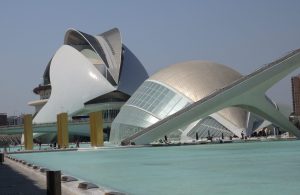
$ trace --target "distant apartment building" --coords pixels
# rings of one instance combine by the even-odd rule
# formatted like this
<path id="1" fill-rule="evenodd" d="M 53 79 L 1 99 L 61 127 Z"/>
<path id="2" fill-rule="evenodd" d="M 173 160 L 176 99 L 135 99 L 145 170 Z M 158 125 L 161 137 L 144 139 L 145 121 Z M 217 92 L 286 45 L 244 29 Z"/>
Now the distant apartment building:
<path id="1" fill-rule="evenodd" d="M 10 126 L 18 125 L 22 125 L 24 123 L 23 119 L 23 115 L 19 115 L 21 116 L 8 116 L 7 119 L 7 124 Z"/>
<path id="2" fill-rule="evenodd" d="M 5 113 L 0 113 L 0 126 L 6 126 L 7 124 L 7 114 Z"/>
<path id="3" fill-rule="evenodd" d="M 22 114 L 18 116 L 7 116 L 7 113 L 0 113 L 0 126 L 5 126 L 9 125 L 7 126 L 22 125 L 24 123 L 23 118 L 23 114 Z"/>
<path id="4" fill-rule="evenodd" d="M 296 75 L 298 76 L 295 76 L 291 78 L 292 90 L 293 107 L 293 115 L 296 116 L 300 116 L 300 75 Z"/>

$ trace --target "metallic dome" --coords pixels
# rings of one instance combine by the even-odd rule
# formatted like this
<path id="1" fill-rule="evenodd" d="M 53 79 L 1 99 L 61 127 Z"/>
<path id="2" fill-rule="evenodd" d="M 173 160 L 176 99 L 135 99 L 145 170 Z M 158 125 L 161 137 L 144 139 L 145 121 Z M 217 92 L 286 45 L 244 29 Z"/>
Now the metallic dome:
<path id="1" fill-rule="evenodd" d="M 190 61 L 186 62 L 175 64 L 162 69 L 150 77 L 148 80 L 156 81 L 165 85 L 177 91 L 190 99 L 195 102 L 205 97 L 216 90 L 220 89 L 226 86 L 236 80 L 242 77 L 242 75 L 236 71 L 224 65 L 206 61 Z M 239 108 L 231 107 L 222 110 L 218 112 L 223 118 L 229 121 L 234 124 L 239 128 L 245 128 L 246 126 L 247 112 Z"/>

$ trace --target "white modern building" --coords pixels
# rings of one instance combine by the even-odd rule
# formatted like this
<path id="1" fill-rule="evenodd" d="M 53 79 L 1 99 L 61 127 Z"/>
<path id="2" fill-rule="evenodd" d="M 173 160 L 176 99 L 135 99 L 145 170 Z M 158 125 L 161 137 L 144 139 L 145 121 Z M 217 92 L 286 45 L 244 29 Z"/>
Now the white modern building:
<path id="1" fill-rule="evenodd" d="M 34 106 L 36 110 L 33 121 L 35 124 L 56 122 L 56 114 L 63 112 L 67 112 L 70 118 L 77 119 L 86 116 L 91 112 L 98 111 L 102 111 L 104 116 L 105 126 L 104 128 L 109 127 L 112 121 L 118 113 L 120 108 L 144 80 L 148 78 L 148 74 L 144 67 L 136 57 L 122 42 L 119 29 L 115 28 L 101 34 L 93 36 L 74 29 L 71 29 L 66 32 L 63 45 L 58 49 L 46 67 L 43 77 L 43 83 L 34 89 L 34 93 L 39 94 L 41 99 L 29 102 L 29 105 Z"/>
<path id="2" fill-rule="evenodd" d="M 300 66 L 298 62 L 298 50 L 282 58 L 271 63 L 255 72 L 245 76 L 230 68 L 220 64 L 203 61 L 192 61 L 172 65 L 161 70 L 149 78 L 145 68 L 135 56 L 122 42 L 119 30 L 115 28 L 101 34 L 93 36 L 73 29 L 68 30 L 65 35 L 64 43 L 57 51 L 47 65 L 43 77 L 43 83 L 34 89 L 35 94 L 40 95 L 40 99 L 28 103 L 37 109 L 32 122 L 36 124 L 47 123 L 55 123 L 57 113 L 67 112 L 70 118 L 74 120 L 86 118 L 90 112 L 102 111 L 104 119 L 104 130 L 111 127 L 110 142 L 116 144 L 127 143 L 133 140 L 136 144 L 147 144 L 165 136 L 175 140 L 189 140 L 198 137 L 207 137 L 236 136 L 240 138 L 243 134 L 249 136 L 255 130 L 271 124 L 270 121 L 277 126 L 300 137 L 300 133 L 278 110 L 277 105 L 265 95 L 265 91 L 284 76 Z M 88 128 L 72 132 L 88 135 Z M 55 137 L 55 131 L 52 136 L 47 132 L 44 137 Z"/>
<path id="3" fill-rule="evenodd" d="M 119 144 L 122 140 L 139 131 L 146 128 L 188 106 L 197 101 L 241 78 L 241 74 L 230 68 L 220 64 L 203 61 L 190 61 L 169 66 L 159 71 L 144 82 L 125 104 L 117 117 L 113 122 L 109 141 L 115 144 Z M 210 116 L 195 121 L 187 126 L 176 130 L 166 135 L 169 139 L 182 140 L 195 139 L 197 133 L 199 138 L 211 136 L 217 137 L 226 136 L 236 136 L 240 137 L 242 133 L 246 135 L 251 135 L 252 131 L 259 127 L 263 124 L 264 120 L 249 112 L 241 108 L 235 107 L 228 107 L 210 115 Z"/>

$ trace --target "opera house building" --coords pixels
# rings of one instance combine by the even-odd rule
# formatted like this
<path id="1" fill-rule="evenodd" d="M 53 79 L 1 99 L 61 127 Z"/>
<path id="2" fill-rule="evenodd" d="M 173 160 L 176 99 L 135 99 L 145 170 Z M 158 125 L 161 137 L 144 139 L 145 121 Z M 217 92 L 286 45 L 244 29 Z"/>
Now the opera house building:
<path id="1" fill-rule="evenodd" d="M 34 88 L 34 92 L 40 96 L 39 100 L 29 102 L 29 105 L 34 106 L 36 111 L 33 120 L 33 124 L 49 123 L 56 122 L 56 114 L 63 112 L 67 112 L 71 120 L 78 120 L 86 118 L 90 112 L 102 111 L 104 119 L 104 128 L 110 128 L 111 123 L 118 113 L 121 107 L 144 80 L 148 78 L 148 74 L 142 64 L 136 57 L 122 42 L 120 32 L 115 28 L 101 34 L 94 36 L 72 29 L 67 31 L 64 38 L 64 43 L 56 52 L 50 61 L 47 65 L 43 75 L 43 82 L 38 87 Z"/>
<path id="2" fill-rule="evenodd" d="M 123 44 L 119 30 L 115 28 L 98 35 L 91 35 L 72 29 L 66 32 L 63 45 L 58 49 L 46 67 L 43 77 L 43 82 L 33 90 L 41 99 L 29 102 L 36 110 L 33 121 L 35 124 L 55 122 L 57 113 L 67 112 L 70 120 L 76 120 L 87 119 L 89 113 L 102 110 L 104 121 L 104 129 L 110 129 L 109 141 L 114 144 L 120 144 L 122 140 L 164 119 L 219 90 L 242 78 L 241 74 L 230 68 L 220 64 L 203 61 L 191 61 L 175 64 L 162 69 L 149 77 L 145 67 L 129 49 Z M 164 135 L 173 140 L 189 140 L 194 139 L 196 135 L 200 137 L 215 136 L 213 137 L 250 135 L 257 129 L 268 125 L 271 123 L 241 107 L 229 106 L 207 116 L 196 120 Z M 266 97 L 268 101 L 273 107 L 277 108 L 275 103 Z M 43 135 L 50 138 L 56 135 Z"/>

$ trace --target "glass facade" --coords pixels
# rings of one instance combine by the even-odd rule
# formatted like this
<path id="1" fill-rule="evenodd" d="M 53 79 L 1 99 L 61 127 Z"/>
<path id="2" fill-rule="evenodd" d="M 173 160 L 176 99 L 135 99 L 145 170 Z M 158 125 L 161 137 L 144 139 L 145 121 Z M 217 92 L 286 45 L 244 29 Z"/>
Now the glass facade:
<path id="1" fill-rule="evenodd" d="M 110 142 L 117 144 L 124 138 L 129 136 L 142 129 L 147 127 L 168 116 L 180 110 L 188 105 L 192 103 L 192 101 L 180 94 L 159 83 L 149 80 L 144 82 L 121 109 L 120 114 L 117 116 L 112 125 L 112 129 L 110 138 Z"/>
<path id="2" fill-rule="evenodd" d="M 110 137 L 110 142 L 114 144 L 119 144 L 122 140 L 139 131 L 150 126 L 155 123 L 193 103 L 194 102 L 180 93 L 157 81 L 147 80 L 142 84 L 121 109 L 121 111 L 113 122 Z M 212 117 L 207 117 L 196 124 L 186 135 L 192 139 L 196 139 L 196 132 L 200 138 L 207 138 L 209 135 L 213 137 L 222 137 L 222 133 L 224 137 L 234 136 L 234 134 Z M 167 135 L 168 139 L 179 141 L 185 128 L 184 127 L 179 130 L 175 130 Z"/>
<path id="3" fill-rule="evenodd" d="M 128 101 L 125 105 L 137 107 L 146 111 L 158 118 L 161 119 L 178 111 L 183 108 L 192 103 L 192 101 L 187 99 L 182 95 L 173 91 L 170 89 L 158 83 L 150 81 L 146 81 L 133 95 Z"/>

